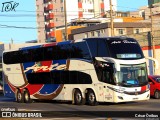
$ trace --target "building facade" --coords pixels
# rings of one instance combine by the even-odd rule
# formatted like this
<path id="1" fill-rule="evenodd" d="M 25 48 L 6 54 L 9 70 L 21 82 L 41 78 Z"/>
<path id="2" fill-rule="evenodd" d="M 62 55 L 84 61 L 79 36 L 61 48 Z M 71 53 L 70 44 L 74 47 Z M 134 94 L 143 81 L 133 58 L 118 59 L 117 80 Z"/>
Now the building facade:
<path id="1" fill-rule="evenodd" d="M 65 23 L 65 13 L 66 15 L 67 24 L 71 24 L 70 23 L 72 19 L 83 18 L 96 18 L 103 17 L 106 13 L 106 12 L 110 10 L 110 5 L 109 0 L 67 0 L 36 0 L 37 16 L 38 35 L 38 42 L 42 42 L 41 43 L 49 41 L 56 41 L 56 29 L 61 26 L 64 27 Z M 112 2 L 113 10 L 116 11 L 117 9 L 116 4 L 117 6 L 117 0 L 112 0 Z M 65 7 L 66 5 L 66 11 L 65 9 L 64 5 Z"/>
<path id="2" fill-rule="evenodd" d="M 71 32 L 72 39 L 79 39 L 91 37 L 104 37 L 111 36 L 111 33 L 110 22 L 106 23 L 104 23 L 92 26 L 90 26 L 86 27 L 73 30 Z M 115 22 L 114 25 L 114 35 L 117 36 L 123 36 L 128 35 L 126 36 L 133 34 L 139 34 L 145 32 L 149 32 L 151 27 L 151 24 L 149 23 L 133 22 Z"/>

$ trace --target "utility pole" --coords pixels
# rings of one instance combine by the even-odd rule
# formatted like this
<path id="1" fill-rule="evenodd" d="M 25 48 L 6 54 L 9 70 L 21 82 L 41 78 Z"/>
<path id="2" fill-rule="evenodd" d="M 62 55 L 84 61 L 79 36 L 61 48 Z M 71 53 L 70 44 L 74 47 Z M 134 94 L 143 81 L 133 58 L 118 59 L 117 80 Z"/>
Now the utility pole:
<path id="1" fill-rule="evenodd" d="M 68 40 L 67 27 L 67 19 L 66 6 L 66 0 L 64 0 L 64 11 L 65 23 L 65 40 Z"/>
<path id="2" fill-rule="evenodd" d="M 150 5 L 149 8 L 150 8 L 150 12 L 151 24 L 151 40 L 152 46 L 153 56 L 151 57 L 156 58 L 155 47 L 154 34 L 153 21 L 153 15 L 152 11 L 153 5 Z M 154 74 L 156 74 L 155 67 L 155 63 L 153 63 Z"/>
<path id="3" fill-rule="evenodd" d="M 113 19 L 113 15 L 112 4 L 112 0 L 109 0 L 110 4 L 110 22 L 111 32 L 111 36 L 114 36 L 114 30 Z"/>

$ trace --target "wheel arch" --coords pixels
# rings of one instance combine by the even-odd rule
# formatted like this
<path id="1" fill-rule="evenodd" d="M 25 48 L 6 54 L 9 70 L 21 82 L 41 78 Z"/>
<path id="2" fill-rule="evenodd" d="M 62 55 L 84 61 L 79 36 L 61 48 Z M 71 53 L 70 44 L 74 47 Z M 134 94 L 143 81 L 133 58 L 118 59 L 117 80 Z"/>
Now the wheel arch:
<path id="1" fill-rule="evenodd" d="M 85 97 L 86 97 L 89 90 L 93 91 L 96 97 L 97 102 L 98 101 L 97 92 L 92 88 L 86 88 L 85 93 Z"/>
<path id="2" fill-rule="evenodd" d="M 74 88 L 72 91 L 72 104 L 74 104 L 74 95 L 76 90 L 79 90 L 81 92 L 83 100 L 84 98 L 85 100 L 85 91 L 81 90 L 83 89 L 78 88 Z"/>
<path id="3" fill-rule="evenodd" d="M 15 101 L 17 101 L 17 94 L 19 90 L 20 92 L 22 91 L 18 88 L 16 88 L 15 91 Z"/>

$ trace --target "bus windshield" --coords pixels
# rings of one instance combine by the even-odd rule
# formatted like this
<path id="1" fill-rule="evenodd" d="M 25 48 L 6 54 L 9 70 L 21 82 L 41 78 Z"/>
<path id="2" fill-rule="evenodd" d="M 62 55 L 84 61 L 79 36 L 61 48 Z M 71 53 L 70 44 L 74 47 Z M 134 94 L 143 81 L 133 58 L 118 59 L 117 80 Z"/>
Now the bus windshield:
<path id="1" fill-rule="evenodd" d="M 136 40 L 135 40 L 131 38 L 126 39 L 122 39 L 112 38 L 111 40 L 105 41 L 107 42 L 110 53 L 110 56 L 114 58 L 120 59 L 131 60 L 136 59 L 140 59 L 144 58 L 141 48 Z"/>
<path id="2" fill-rule="evenodd" d="M 135 65 L 120 65 L 120 71 L 116 72 L 118 73 L 118 77 L 117 81 L 118 85 L 123 86 L 138 86 L 147 85 L 148 83 L 147 74 L 146 65 L 144 62 L 143 64 Z"/>
<path id="3" fill-rule="evenodd" d="M 90 50 L 92 57 L 111 57 L 116 59 L 131 60 L 140 59 L 144 58 L 143 52 L 142 52 L 141 48 L 136 40 L 132 38 L 108 38 L 110 39 L 104 38 L 87 38 L 84 40 L 86 40 Z"/>

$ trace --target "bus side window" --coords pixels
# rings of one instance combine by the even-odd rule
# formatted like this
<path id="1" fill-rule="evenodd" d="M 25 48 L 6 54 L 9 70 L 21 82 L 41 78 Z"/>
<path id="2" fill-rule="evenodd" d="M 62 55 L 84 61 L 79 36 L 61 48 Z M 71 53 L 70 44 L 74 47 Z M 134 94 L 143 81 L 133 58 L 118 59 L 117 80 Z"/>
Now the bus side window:
<path id="1" fill-rule="evenodd" d="M 10 57 L 8 56 L 10 56 L 8 52 L 4 52 L 6 53 L 3 53 L 3 62 L 6 64 L 8 64 L 10 60 Z"/>
<path id="2" fill-rule="evenodd" d="M 81 42 L 77 43 L 72 43 L 71 46 L 71 58 L 78 58 L 91 59 L 91 56 L 90 56 L 88 48 L 86 42 Z"/>
<path id="3" fill-rule="evenodd" d="M 57 84 L 61 84 L 61 75 L 60 71 L 55 71 L 51 72 L 51 75 L 52 83 Z"/>
<path id="4" fill-rule="evenodd" d="M 64 84 L 69 84 L 69 81 L 70 71 L 61 71 L 61 82 L 62 80 Z"/>
<path id="5" fill-rule="evenodd" d="M 55 59 L 56 51 L 56 49 L 57 51 L 56 46 L 51 46 L 49 47 L 44 47 L 44 60 L 50 60 Z"/>
<path id="6" fill-rule="evenodd" d="M 32 49 L 32 61 L 37 61 L 35 62 L 39 61 L 43 61 L 44 59 L 44 48 L 43 47 L 41 48 Z"/>
<path id="7" fill-rule="evenodd" d="M 20 53 L 22 57 L 22 63 L 25 62 L 31 62 L 32 60 L 32 50 L 28 49 L 29 50 L 21 50 Z"/>
<path id="8" fill-rule="evenodd" d="M 21 55 L 19 51 L 13 51 L 11 52 L 10 53 L 10 60 L 11 58 L 10 64 L 14 64 L 19 63 L 23 60 L 22 59 Z"/>
<path id="9" fill-rule="evenodd" d="M 78 72 L 76 71 L 70 71 L 69 82 L 68 84 L 78 84 L 78 74 L 77 76 Z"/>
<path id="10" fill-rule="evenodd" d="M 97 76 L 99 81 L 103 80 L 102 79 L 102 72 L 103 74 L 102 69 L 101 67 L 96 66 L 95 71 L 96 69 Z"/>
<path id="11" fill-rule="evenodd" d="M 60 60 L 61 59 L 65 59 L 70 58 L 70 44 L 61 44 L 63 45 L 58 45 L 59 49 L 58 51 L 57 51 L 59 55 L 58 54 Z"/>
<path id="12" fill-rule="evenodd" d="M 78 84 L 92 84 L 92 80 L 90 75 L 86 73 L 82 72 L 78 72 Z"/>

